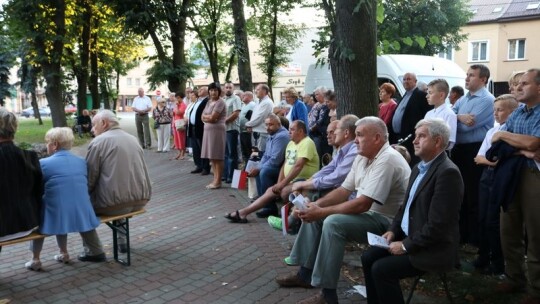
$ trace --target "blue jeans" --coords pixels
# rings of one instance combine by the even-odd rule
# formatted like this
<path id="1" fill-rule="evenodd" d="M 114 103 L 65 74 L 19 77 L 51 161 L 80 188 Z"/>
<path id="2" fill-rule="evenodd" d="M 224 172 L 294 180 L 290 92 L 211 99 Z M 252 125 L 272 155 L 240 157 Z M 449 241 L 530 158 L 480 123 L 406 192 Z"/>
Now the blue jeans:
<path id="1" fill-rule="evenodd" d="M 226 141 L 225 158 L 224 171 L 223 178 L 227 180 L 227 181 L 231 181 L 233 177 L 234 170 L 238 168 L 238 146 L 239 132 L 236 130 L 230 130 L 226 132 Z"/>
<path id="2" fill-rule="evenodd" d="M 259 197 L 263 195 L 269 187 L 270 187 L 276 184 L 279 176 L 280 168 L 269 167 L 265 167 L 261 169 L 259 173 L 256 177 L 257 191 Z"/>

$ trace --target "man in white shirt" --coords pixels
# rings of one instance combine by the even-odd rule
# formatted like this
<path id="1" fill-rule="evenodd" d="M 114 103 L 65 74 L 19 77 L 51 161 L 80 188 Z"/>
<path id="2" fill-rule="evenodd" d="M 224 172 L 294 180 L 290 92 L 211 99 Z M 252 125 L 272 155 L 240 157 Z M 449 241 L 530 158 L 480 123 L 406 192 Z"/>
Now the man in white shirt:
<path id="1" fill-rule="evenodd" d="M 256 88 L 256 95 L 259 99 L 259 103 L 255 107 L 250 121 L 245 124 L 248 132 L 256 132 L 258 136 L 257 143 L 257 148 L 263 153 L 266 145 L 266 140 L 268 136 L 268 133 L 266 133 L 266 129 L 264 121 L 272 111 L 273 107 L 273 102 L 268 95 L 269 93 L 269 87 L 264 84 L 259 84 Z"/>
<path id="2" fill-rule="evenodd" d="M 138 92 L 138 96 L 133 99 L 132 108 L 133 112 L 135 112 L 135 120 L 137 132 L 138 139 L 140 144 L 143 149 L 150 149 L 152 144 L 151 143 L 151 136 L 149 126 L 149 117 L 148 113 L 152 110 L 152 103 L 149 97 L 144 95 L 144 89 L 139 87 Z"/>

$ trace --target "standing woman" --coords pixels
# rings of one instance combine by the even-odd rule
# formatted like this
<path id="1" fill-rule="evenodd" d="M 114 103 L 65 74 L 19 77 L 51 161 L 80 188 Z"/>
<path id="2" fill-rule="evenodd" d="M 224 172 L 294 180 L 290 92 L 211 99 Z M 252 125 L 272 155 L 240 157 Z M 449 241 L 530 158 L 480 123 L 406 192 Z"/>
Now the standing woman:
<path id="1" fill-rule="evenodd" d="M 0 236 L 9 239 L 16 238 L 12 235 L 19 232 L 28 231 L 38 226 L 43 192 L 42 172 L 39 163 L 37 154 L 35 152 L 22 150 L 16 146 L 13 141 L 18 125 L 16 116 L 12 113 L 0 107 L 0 223 Z"/>
<path id="2" fill-rule="evenodd" d="M 214 176 L 213 182 L 205 187 L 208 189 L 217 189 L 221 187 L 221 180 L 224 164 L 224 158 L 226 142 L 226 128 L 225 124 L 226 114 L 226 104 L 222 98 L 221 100 L 221 88 L 219 83 L 215 82 L 208 85 L 209 95 L 209 100 L 202 114 L 202 120 L 204 123 L 204 132 L 203 136 L 201 158 L 206 158 L 210 160 Z"/>
<path id="3" fill-rule="evenodd" d="M 179 93 L 176 96 L 176 101 L 175 106 L 173 112 L 173 117 L 174 125 L 173 129 L 174 139 L 174 144 L 178 151 L 178 153 L 175 159 L 184 159 L 186 144 L 186 129 L 187 123 L 183 116 L 186 112 L 187 106 L 183 101 L 183 94 Z"/>
<path id="4" fill-rule="evenodd" d="M 162 98 L 163 99 L 158 100 L 156 108 L 153 111 L 153 117 L 155 121 L 158 125 L 157 132 L 157 142 L 158 140 L 157 148 L 157 152 L 168 152 L 170 149 L 170 137 L 171 131 L 172 113 L 166 105 L 166 100 Z"/>
<path id="5" fill-rule="evenodd" d="M 100 223 L 96 216 L 90 200 L 88 189 L 87 164 L 85 160 L 69 152 L 72 146 L 74 138 L 72 130 L 66 127 L 50 129 L 45 136 L 47 144 L 47 153 L 51 156 L 40 160 L 41 167 L 43 174 L 43 180 L 45 188 L 43 198 L 43 207 L 39 232 L 48 235 L 55 235 L 59 249 L 59 254 L 53 257 L 57 262 L 68 263 L 70 259 L 67 248 L 67 234 L 73 232 L 92 232 Z M 33 259 L 25 264 L 26 268 L 37 271 L 41 268 L 40 254 L 44 243 L 44 238 L 31 241 L 30 249 L 33 254 Z"/>

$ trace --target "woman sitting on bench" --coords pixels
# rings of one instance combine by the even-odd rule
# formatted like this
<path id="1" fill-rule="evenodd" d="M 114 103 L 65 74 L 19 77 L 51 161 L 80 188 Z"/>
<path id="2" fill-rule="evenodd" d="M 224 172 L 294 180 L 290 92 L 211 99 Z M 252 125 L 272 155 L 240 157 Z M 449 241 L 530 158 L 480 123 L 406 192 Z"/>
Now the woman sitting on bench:
<path id="1" fill-rule="evenodd" d="M 4 241 L 20 237 L 14 234 L 20 232 L 29 231 L 35 228 L 39 225 L 39 217 L 41 206 L 41 197 L 43 192 L 42 179 L 42 175 L 37 155 L 35 152 L 22 150 L 13 143 L 18 124 L 16 116 L 12 113 L 0 107 L 0 193 L 2 197 L 0 200 L 0 238 Z"/>
<path id="2" fill-rule="evenodd" d="M 57 262 L 68 263 L 70 258 L 67 249 L 67 233 L 78 232 L 84 233 L 93 231 L 100 223 L 93 210 L 88 192 L 87 165 L 85 160 L 69 152 L 74 140 L 72 131 L 66 127 L 61 128 L 54 128 L 48 131 L 45 136 L 49 157 L 40 160 L 45 188 L 43 198 L 43 209 L 40 228 L 40 234 L 55 235 L 60 250 L 60 254 L 53 256 Z M 26 268 L 37 271 L 41 268 L 40 253 L 43 246 L 44 238 L 32 241 L 30 248 L 33 254 L 33 259 L 25 264 Z"/>

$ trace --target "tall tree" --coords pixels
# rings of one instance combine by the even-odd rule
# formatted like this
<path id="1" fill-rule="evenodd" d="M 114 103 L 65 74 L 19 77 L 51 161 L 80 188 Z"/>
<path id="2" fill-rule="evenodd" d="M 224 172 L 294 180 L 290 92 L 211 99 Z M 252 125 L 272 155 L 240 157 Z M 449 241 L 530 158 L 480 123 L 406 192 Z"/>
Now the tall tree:
<path id="1" fill-rule="evenodd" d="M 253 90 L 251 66 L 247 32 L 246 27 L 246 22 L 244 14 L 244 5 L 243 0 L 231 0 L 231 5 L 234 22 L 234 33 L 235 41 L 234 50 L 237 60 L 237 67 L 240 85 L 240 89 L 244 91 L 249 91 Z"/>
<path id="2" fill-rule="evenodd" d="M 464 0 L 421 0 L 417 1 L 401 0 L 394 0 L 392 1 L 383 1 L 382 4 L 384 8 L 384 21 L 380 24 L 378 32 L 380 41 L 387 51 L 392 53 L 413 54 L 425 55 L 430 56 L 444 50 L 449 47 L 457 47 L 468 35 L 460 33 L 460 28 L 466 24 L 472 15 L 467 4 Z"/>
<path id="3" fill-rule="evenodd" d="M 378 98 L 376 56 L 377 44 L 377 0 L 360 0 L 356 1 L 342 0 L 321 0 L 327 18 L 332 39 L 330 41 L 328 55 L 336 96 L 339 101 L 338 116 L 350 113 L 360 116 L 376 115 Z"/>
<path id="4" fill-rule="evenodd" d="M 159 1 L 133 0 L 112 0 L 107 3 L 114 8 L 118 17 L 125 18 L 125 30 L 132 33 L 140 35 L 144 38 L 150 37 L 156 50 L 156 56 L 148 59 L 155 59 L 154 66 L 147 71 L 148 81 L 153 88 L 162 83 L 167 82 L 169 90 L 173 92 L 184 90 L 187 79 L 192 76 L 192 66 L 186 62 L 184 53 L 186 25 L 188 10 L 191 5 L 191 0 L 163 0 Z M 144 48 L 142 43 L 137 47 Z M 169 55 L 167 48 L 171 49 Z"/>
<path id="5" fill-rule="evenodd" d="M 0 26 L 0 106 L 4 106 L 5 102 L 3 98 L 11 96 L 10 89 L 13 86 L 9 83 L 10 73 L 10 69 L 14 66 L 16 57 L 15 52 L 13 49 L 14 45 L 10 36 L 5 32 L 6 28 Z M 4 20 L 3 16 L 0 16 L 0 21 Z"/>
<path id="6" fill-rule="evenodd" d="M 220 56 L 220 48 L 223 43 L 230 40 L 227 31 L 230 27 L 223 17 L 230 12 L 227 0 L 208 0 L 195 2 L 191 9 L 189 16 L 191 23 L 189 29 L 195 32 L 206 53 L 209 64 L 212 77 L 214 82 L 219 82 L 219 72 L 225 70 L 225 65 L 221 64 L 224 60 Z"/>
<path id="7" fill-rule="evenodd" d="M 260 42 L 260 46 L 257 52 L 263 59 L 257 66 L 264 72 L 267 77 L 267 83 L 271 90 L 277 75 L 278 68 L 288 63 L 290 56 L 293 52 L 298 38 L 302 32 L 299 26 L 280 22 L 279 18 L 286 15 L 298 5 L 300 1 L 294 0 L 288 0 L 284 1 L 278 0 L 260 0 L 253 2 L 255 14 L 250 18 L 250 22 L 255 30 L 253 34 Z"/>
<path id="8" fill-rule="evenodd" d="M 14 0 L 5 5 L 8 26 L 14 35 L 18 35 L 22 42 L 29 44 L 33 53 L 29 53 L 30 61 L 40 66 L 46 82 L 45 92 L 51 111 L 53 127 L 67 126 L 64 110 L 62 87 L 62 60 L 64 48 L 64 39 L 66 31 L 65 23 L 66 17 L 66 4 L 65 0 Z"/>

